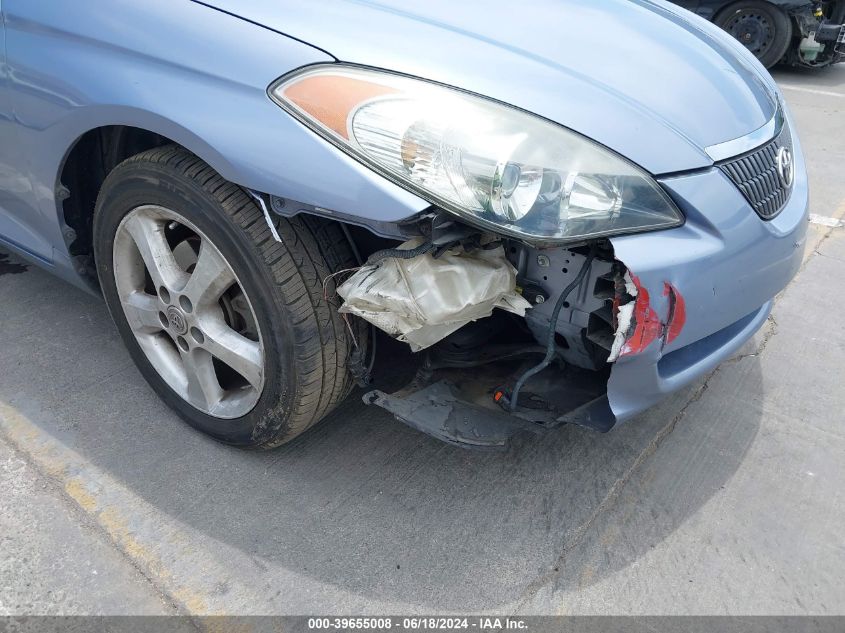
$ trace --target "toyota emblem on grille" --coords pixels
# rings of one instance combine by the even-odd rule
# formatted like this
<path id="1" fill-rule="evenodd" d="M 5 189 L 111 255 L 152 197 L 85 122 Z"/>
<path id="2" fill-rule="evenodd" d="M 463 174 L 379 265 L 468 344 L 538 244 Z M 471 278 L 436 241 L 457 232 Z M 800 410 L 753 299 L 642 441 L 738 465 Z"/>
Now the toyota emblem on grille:
<path id="1" fill-rule="evenodd" d="M 794 178 L 794 164 L 791 152 L 787 147 L 781 147 L 778 151 L 776 157 L 776 163 L 778 175 L 783 187 L 788 188 L 792 186 Z"/>

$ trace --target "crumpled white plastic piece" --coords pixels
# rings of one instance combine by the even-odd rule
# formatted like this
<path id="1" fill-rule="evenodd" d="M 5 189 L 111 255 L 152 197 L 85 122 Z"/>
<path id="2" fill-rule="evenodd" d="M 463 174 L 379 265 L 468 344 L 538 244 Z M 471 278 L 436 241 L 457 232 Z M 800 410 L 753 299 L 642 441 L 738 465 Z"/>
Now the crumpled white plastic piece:
<path id="1" fill-rule="evenodd" d="M 625 343 L 631 327 L 635 305 L 635 301 L 619 306 L 617 317 L 617 325 L 611 350 L 607 362 L 612 363 L 618 359 Z"/>
<path id="2" fill-rule="evenodd" d="M 489 250 L 476 250 L 471 252 L 449 251 L 436 258 L 427 254 L 408 259 L 388 258 L 375 265 L 365 265 L 338 288 L 338 294 L 345 300 L 339 312 L 354 314 L 372 323 L 395 338 L 408 343 L 415 352 L 429 347 L 471 321 L 490 316 L 495 307 L 523 316 L 531 304 L 516 292 L 516 270 L 506 258 L 504 248 L 499 246 Z M 398 248 L 411 249 L 421 245 L 422 239 L 416 239 L 404 243 Z"/>
<path id="3" fill-rule="evenodd" d="M 638 293 L 636 285 L 631 277 L 629 272 L 626 270 L 624 278 L 627 294 L 634 298 L 631 301 L 618 307 L 617 321 L 617 325 L 610 354 L 607 361 L 609 363 L 615 362 L 621 354 L 624 345 L 630 332 L 632 324 L 636 298 Z"/>

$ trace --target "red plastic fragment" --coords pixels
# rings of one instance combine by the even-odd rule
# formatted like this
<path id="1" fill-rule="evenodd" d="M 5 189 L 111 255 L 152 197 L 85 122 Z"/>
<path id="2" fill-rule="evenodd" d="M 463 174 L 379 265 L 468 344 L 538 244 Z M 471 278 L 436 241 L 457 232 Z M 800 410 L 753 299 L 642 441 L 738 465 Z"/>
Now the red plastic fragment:
<path id="1" fill-rule="evenodd" d="M 680 333 L 686 321 L 686 315 L 685 300 L 678 290 L 671 284 L 665 281 L 664 286 L 664 295 L 669 297 L 670 309 L 667 324 L 666 344 L 670 343 L 674 341 Z"/>
<path id="2" fill-rule="evenodd" d="M 669 308 L 667 319 L 665 323 L 661 321 L 657 313 L 650 304 L 650 296 L 648 291 L 640 282 L 639 278 L 629 272 L 630 277 L 637 289 L 637 296 L 635 302 L 633 316 L 634 328 L 621 350 L 620 356 L 624 356 L 641 353 L 655 340 L 663 338 L 664 344 L 673 342 L 678 336 L 686 323 L 686 311 L 685 300 L 678 290 L 668 282 L 664 282 L 663 295 L 668 298 Z"/>
<path id="3" fill-rule="evenodd" d="M 640 353 L 644 350 L 663 333 L 663 325 L 654 309 L 650 306 L 650 296 L 646 288 L 641 285 L 637 276 L 629 273 L 632 280 L 637 289 L 637 295 L 633 314 L 635 325 L 633 332 L 626 341 L 619 356 L 623 356 Z"/>

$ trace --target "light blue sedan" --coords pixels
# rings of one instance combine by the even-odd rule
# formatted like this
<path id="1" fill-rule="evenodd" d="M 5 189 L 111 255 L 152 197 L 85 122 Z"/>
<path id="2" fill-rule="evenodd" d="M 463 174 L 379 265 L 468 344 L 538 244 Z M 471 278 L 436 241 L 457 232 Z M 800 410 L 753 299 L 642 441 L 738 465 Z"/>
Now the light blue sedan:
<path id="1" fill-rule="evenodd" d="M 772 78 L 744 47 L 715 26 L 663 0 L 536 0 L 523 9 L 504 2 L 321 0 L 144 0 L 0 0 L 0 245 L 103 298 L 131 355 L 148 382 L 189 424 L 228 444 L 268 448 L 286 442 L 316 423 L 374 374 L 405 372 L 410 382 L 393 394 L 370 387 L 363 400 L 444 441 L 479 448 L 503 448 L 514 435 L 574 422 L 604 432 L 707 373 L 737 350 L 767 319 L 773 298 L 796 273 L 802 258 L 809 204 L 805 165 L 792 119 Z"/>

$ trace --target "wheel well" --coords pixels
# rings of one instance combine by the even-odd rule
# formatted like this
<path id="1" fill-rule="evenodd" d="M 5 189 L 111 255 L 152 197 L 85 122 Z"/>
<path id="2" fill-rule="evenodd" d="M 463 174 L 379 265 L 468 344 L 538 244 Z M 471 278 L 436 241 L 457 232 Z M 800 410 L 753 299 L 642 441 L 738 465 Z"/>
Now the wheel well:
<path id="1" fill-rule="evenodd" d="M 63 234 L 69 254 L 73 259 L 78 272 L 93 284 L 97 285 L 96 269 L 94 263 L 92 230 L 94 209 L 101 186 L 110 172 L 125 159 L 146 150 L 172 143 L 170 139 L 150 131 L 130 126 L 117 125 L 97 128 L 87 132 L 77 140 L 68 155 L 62 168 L 57 194 L 60 201 L 60 219 L 63 224 Z"/>

